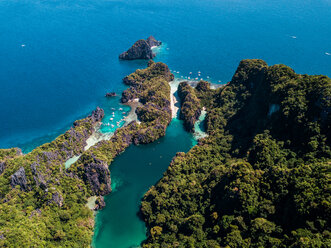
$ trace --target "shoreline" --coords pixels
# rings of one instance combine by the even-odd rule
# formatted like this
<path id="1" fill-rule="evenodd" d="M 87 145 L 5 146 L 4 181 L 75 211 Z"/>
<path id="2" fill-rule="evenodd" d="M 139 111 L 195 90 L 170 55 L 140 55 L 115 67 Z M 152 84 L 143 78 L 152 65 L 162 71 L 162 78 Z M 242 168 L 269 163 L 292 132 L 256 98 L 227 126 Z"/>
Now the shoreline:
<path id="1" fill-rule="evenodd" d="M 179 100 L 177 96 L 176 98 L 176 94 L 178 89 L 179 83 L 183 80 L 175 79 L 169 83 L 171 89 L 170 92 L 170 102 L 171 106 L 172 118 L 173 119 L 177 117 L 179 110 L 179 106 L 178 108 Z"/>
<path id="2" fill-rule="evenodd" d="M 110 140 L 114 133 L 112 132 L 108 133 L 104 133 L 100 132 L 100 126 L 96 127 L 95 128 L 95 129 L 91 136 L 86 140 L 86 144 L 88 144 L 84 147 L 84 151 L 86 151 L 91 147 L 93 146 L 100 141 L 105 140 Z"/>
<path id="3" fill-rule="evenodd" d="M 198 120 L 196 121 L 195 126 L 195 132 L 193 134 L 194 138 L 197 140 L 204 138 L 208 136 L 208 133 L 207 133 L 200 128 L 200 124 L 205 121 L 205 120 L 207 113 L 206 109 L 204 106 L 201 111 L 201 113 Z"/>
<path id="4" fill-rule="evenodd" d="M 136 111 L 137 107 L 142 106 L 142 103 L 139 102 L 139 98 L 138 98 L 131 100 L 126 103 L 122 104 L 128 106 L 131 108 L 129 113 L 124 119 L 125 123 L 124 126 L 128 125 L 130 122 L 135 121 L 138 123 L 140 123 L 140 121 L 138 119 L 137 115 L 135 111 Z"/>

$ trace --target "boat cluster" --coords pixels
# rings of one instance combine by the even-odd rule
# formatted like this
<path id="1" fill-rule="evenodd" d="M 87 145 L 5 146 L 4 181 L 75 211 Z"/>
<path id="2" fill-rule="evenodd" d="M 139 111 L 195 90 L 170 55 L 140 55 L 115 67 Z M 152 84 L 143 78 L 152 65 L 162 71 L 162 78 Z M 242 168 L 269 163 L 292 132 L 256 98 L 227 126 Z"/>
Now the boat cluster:
<path id="1" fill-rule="evenodd" d="M 115 125 L 110 122 L 115 122 L 114 118 L 115 120 L 115 114 L 114 110 L 116 110 L 115 108 L 112 108 L 110 109 L 114 111 L 111 114 L 111 118 L 110 116 L 109 121 L 112 121 L 107 123 L 102 123 L 102 125 L 107 126 L 111 126 L 113 129 L 115 126 Z M 128 113 L 126 112 L 124 112 L 122 107 L 117 110 L 121 111 L 123 111 L 122 113 L 123 117 L 123 118 L 118 121 L 116 121 L 116 127 L 120 127 L 121 123 L 126 121 L 127 116 L 124 116 Z"/>
<path id="2" fill-rule="evenodd" d="M 193 72 L 189 72 L 189 75 L 187 76 L 181 76 L 181 78 L 194 81 L 199 81 L 204 79 L 201 76 L 202 72 L 201 74 L 201 71 L 198 71 L 197 73 L 197 77 L 192 76 L 193 74 Z M 180 73 L 179 71 L 171 70 L 170 71 L 175 74 L 179 74 Z M 210 76 L 206 76 L 207 80 L 211 79 L 210 78 Z M 217 81 L 220 83 L 221 83 L 221 80 Z"/>

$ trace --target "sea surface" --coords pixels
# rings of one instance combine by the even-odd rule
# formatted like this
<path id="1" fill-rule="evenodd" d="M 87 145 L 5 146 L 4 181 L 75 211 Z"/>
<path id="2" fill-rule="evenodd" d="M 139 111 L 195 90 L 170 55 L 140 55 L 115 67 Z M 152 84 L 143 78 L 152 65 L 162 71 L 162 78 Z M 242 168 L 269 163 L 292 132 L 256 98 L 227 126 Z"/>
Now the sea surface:
<path id="1" fill-rule="evenodd" d="M 120 248 L 139 247 L 140 243 L 146 238 L 146 229 L 145 225 L 138 216 L 141 199 L 146 191 L 161 178 L 163 173 L 167 168 L 177 152 L 186 152 L 196 143 L 191 134 L 184 131 L 182 121 L 177 119 L 173 119 L 166 132 L 166 136 L 151 144 L 135 146 L 130 146 L 126 151 L 116 158 L 111 165 L 112 193 L 105 197 L 106 207 L 97 213 L 96 218 L 95 234 L 93 241 L 93 247 L 109 247 Z"/>
<path id="2" fill-rule="evenodd" d="M 331 0 L 325 0 L 276 0 L 184 0 L 180 1 L 156 0 L 0 0 L 0 148 L 19 146 L 26 153 L 45 142 L 49 142 L 69 128 L 75 120 L 86 116 L 99 105 L 106 110 L 105 125 L 113 118 L 114 126 L 102 125 L 102 132 L 113 132 L 117 127 L 116 123 L 128 114 L 129 108 L 119 104 L 119 97 L 108 99 L 104 97 L 106 92 L 113 91 L 119 94 L 127 87 L 122 84 L 122 78 L 139 68 L 146 67 L 146 61 L 118 61 L 118 55 L 131 46 L 134 41 L 153 35 L 164 43 L 158 50 L 155 60 L 167 63 L 178 79 L 187 77 L 207 79 L 215 83 L 225 83 L 230 81 L 241 59 L 260 58 L 271 64 L 283 63 L 290 66 L 298 73 L 331 75 Z M 107 207 L 98 213 L 94 243 L 95 247 L 124 248 L 139 244 L 145 237 L 145 227 L 136 215 L 141 197 L 148 188 L 159 180 L 176 151 L 187 151 L 192 145 L 192 136 L 184 132 L 179 121 L 174 119 L 164 139 L 146 146 L 131 147 L 111 164 L 114 192 L 106 198 Z M 141 159 L 141 153 L 148 154 Z"/>

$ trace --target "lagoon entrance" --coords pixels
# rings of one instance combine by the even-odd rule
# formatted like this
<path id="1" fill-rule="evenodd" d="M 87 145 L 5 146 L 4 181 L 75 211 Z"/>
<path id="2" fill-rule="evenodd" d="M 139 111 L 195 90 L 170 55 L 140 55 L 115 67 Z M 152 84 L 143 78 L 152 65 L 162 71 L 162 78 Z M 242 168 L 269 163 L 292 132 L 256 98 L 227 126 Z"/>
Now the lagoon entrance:
<path id="1" fill-rule="evenodd" d="M 117 157 L 110 166 L 112 182 L 112 192 L 105 197 L 106 207 L 97 213 L 96 218 L 95 231 L 92 246 L 96 248 L 118 248 L 139 247 L 141 242 L 146 238 L 146 228 L 144 222 L 140 220 L 138 215 L 141 199 L 147 190 L 160 179 L 170 163 L 176 152 L 186 152 L 197 143 L 191 134 L 186 132 L 183 127 L 182 121 L 177 119 L 173 119 L 167 130 L 166 136 L 150 144 L 136 146 L 132 145 L 122 154 Z"/>

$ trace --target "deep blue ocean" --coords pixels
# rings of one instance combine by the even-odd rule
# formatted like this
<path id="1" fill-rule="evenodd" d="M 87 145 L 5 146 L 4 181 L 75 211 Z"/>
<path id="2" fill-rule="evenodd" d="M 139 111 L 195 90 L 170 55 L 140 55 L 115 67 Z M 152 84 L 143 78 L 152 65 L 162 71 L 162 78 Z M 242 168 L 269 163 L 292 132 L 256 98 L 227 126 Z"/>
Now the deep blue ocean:
<path id="1" fill-rule="evenodd" d="M 105 99 L 105 92 L 113 91 L 120 93 L 125 87 L 122 83 L 122 78 L 139 68 L 145 68 L 146 61 L 118 61 L 118 55 L 132 45 L 134 41 L 153 35 L 163 43 L 155 60 L 167 63 L 178 78 L 188 76 L 191 71 L 194 78 L 200 70 L 202 77 L 216 83 L 225 83 L 230 81 L 240 61 L 247 58 L 262 58 L 269 64 L 282 63 L 292 67 L 297 73 L 320 74 L 331 76 L 331 0 L 294 0 L 290 1 L 280 0 L 185 0 L 179 1 L 157 0 L 0 0 L 0 148 L 19 146 L 26 152 L 44 143 L 52 140 L 69 128 L 76 119 L 83 118 L 99 105 L 110 113 L 110 107 L 118 105 L 119 98 Z M 136 147 L 131 148 L 114 162 L 113 177 L 114 194 L 106 197 L 107 207 L 97 215 L 97 223 L 98 231 L 94 238 L 94 246 L 99 247 L 128 247 L 129 243 L 136 245 L 145 238 L 144 227 L 135 214 L 138 210 L 140 198 L 147 189 L 159 179 L 177 150 L 187 151 L 192 145 L 192 137 L 183 131 L 177 119 L 170 127 L 166 137 L 146 148 Z M 146 181 L 140 173 L 140 182 L 131 185 L 136 173 L 142 172 L 139 167 L 132 169 L 132 157 L 151 146 L 160 154 L 153 153 L 136 164 L 146 171 Z M 135 223 L 131 227 L 125 226 L 116 229 L 117 225 L 111 218 L 120 221 L 119 215 L 127 216 L 123 224 Z M 160 166 L 157 171 L 146 169 L 149 159 Z M 183 139 L 174 143 L 176 137 L 168 133 L 175 133 Z M 175 149 L 163 150 L 173 144 Z M 135 240 L 128 242 L 130 236 L 136 236 Z M 107 212 L 114 213 L 112 218 Z M 128 183 L 115 185 L 123 181 Z M 139 230 L 131 235 L 132 230 Z"/>
<path id="2" fill-rule="evenodd" d="M 179 71 L 182 76 L 201 71 L 203 76 L 209 76 L 212 80 L 226 82 L 230 80 L 240 60 L 246 58 L 260 58 L 266 60 L 268 64 L 283 63 L 292 67 L 299 73 L 331 75 L 331 57 L 325 53 L 331 53 L 331 0 L 308 0 L 302 1 L 266 0 L 184 0 L 180 1 L 160 0 L 43 0 L 0 0 L 0 7 L 0 148 L 18 146 L 28 151 L 35 146 L 51 140 L 70 126 L 74 120 L 85 116 L 95 107 L 104 103 L 104 95 L 107 90 L 119 92 L 124 88 L 121 79 L 139 67 L 145 67 L 145 62 L 118 62 L 118 55 L 129 47 L 137 39 L 146 38 L 151 34 L 164 42 L 167 48 L 155 59 L 167 63 L 172 70 Z"/>

